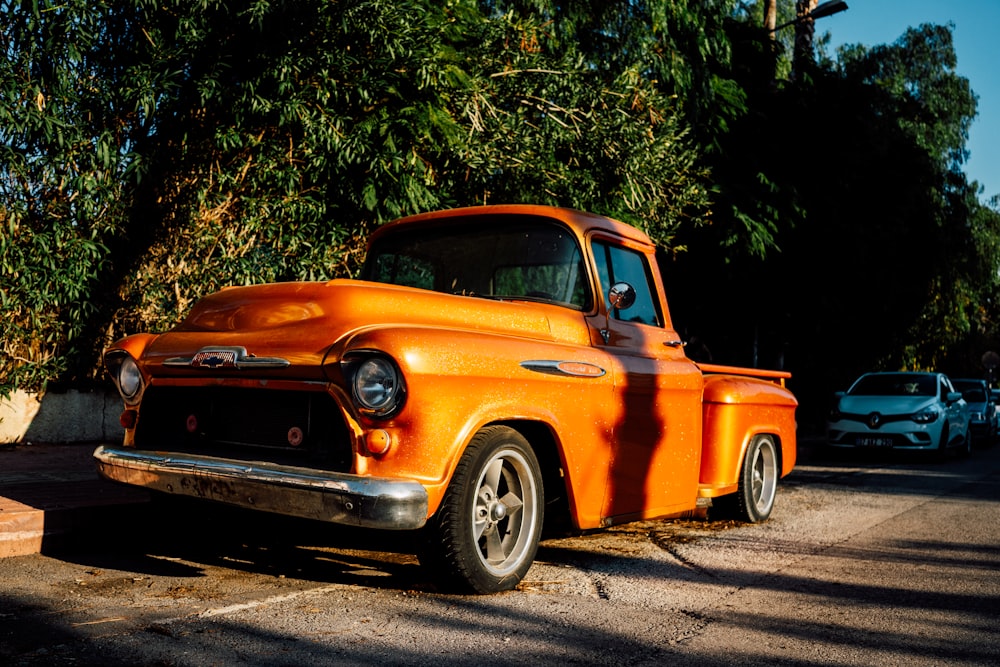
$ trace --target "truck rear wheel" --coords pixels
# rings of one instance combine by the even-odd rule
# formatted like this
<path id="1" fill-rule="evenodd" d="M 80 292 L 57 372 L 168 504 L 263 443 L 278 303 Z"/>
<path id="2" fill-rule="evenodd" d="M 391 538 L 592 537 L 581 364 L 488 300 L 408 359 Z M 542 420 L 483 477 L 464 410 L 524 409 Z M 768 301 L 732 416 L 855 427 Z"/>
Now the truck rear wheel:
<path id="1" fill-rule="evenodd" d="M 440 508 L 426 529 L 420 561 L 443 587 L 476 593 L 493 593 L 513 589 L 524 577 L 534 560 L 542 528 L 544 508 L 542 478 L 537 458 L 526 439 L 510 427 L 486 427 L 473 438 L 459 462 Z"/>
<path id="2" fill-rule="evenodd" d="M 757 435 L 751 442 L 745 454 L 740 472 L 737 493 L 719 498 L 713 503 L 727 516 L 751 523 L 759 523 L 768 519 L 773 508 L 780 471 L 776 445 L 772 435 Z"/>

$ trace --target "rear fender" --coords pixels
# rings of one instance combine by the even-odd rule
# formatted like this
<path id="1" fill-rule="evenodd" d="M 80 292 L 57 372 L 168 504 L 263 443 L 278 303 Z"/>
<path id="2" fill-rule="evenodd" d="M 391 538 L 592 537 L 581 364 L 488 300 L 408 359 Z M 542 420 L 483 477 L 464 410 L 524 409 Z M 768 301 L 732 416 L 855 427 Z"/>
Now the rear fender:
<path id="1" fill-rule="evenodd" d="M 779 384 L 746 376 L 707 375 L 703 397 L 703 425 L 702 464 L 699 481 L 700 495 L 704 497 L 715 497 L 736 491 L 744 455 L 754 437 L 768 433 L 774 437 L 780 459 L 782 477 L 791 472 L 796 462 L 796 435 L 795 412 L 798 403 L 791 392 Z"/>

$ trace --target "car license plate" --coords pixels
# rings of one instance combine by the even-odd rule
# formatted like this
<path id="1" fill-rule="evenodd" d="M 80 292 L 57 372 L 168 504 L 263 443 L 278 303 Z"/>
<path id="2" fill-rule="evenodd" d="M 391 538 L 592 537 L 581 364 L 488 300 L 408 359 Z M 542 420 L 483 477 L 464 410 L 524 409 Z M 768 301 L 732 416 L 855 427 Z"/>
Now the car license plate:
<path id="1" fill-rule="evenodd" d="M 891 437 L 860 436 L 856 438 L 856 446 L 861 447 L 892 447 L 893 441 Z"/>

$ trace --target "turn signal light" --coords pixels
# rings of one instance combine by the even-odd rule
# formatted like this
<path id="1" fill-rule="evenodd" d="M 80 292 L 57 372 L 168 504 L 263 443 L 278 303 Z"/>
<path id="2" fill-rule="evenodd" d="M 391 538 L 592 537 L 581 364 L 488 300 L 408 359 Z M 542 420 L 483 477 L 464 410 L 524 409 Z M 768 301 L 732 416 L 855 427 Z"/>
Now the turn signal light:
<path id="1" fill-rule="evenodd" d="M 368 432 L 365 437 L 365 446 L 368 452 L 373 455 L 378 456 L 384 455 L 389 450 L 392 440 L 391 435 L 386 431 L 381 429 L 377 429 Z"/>

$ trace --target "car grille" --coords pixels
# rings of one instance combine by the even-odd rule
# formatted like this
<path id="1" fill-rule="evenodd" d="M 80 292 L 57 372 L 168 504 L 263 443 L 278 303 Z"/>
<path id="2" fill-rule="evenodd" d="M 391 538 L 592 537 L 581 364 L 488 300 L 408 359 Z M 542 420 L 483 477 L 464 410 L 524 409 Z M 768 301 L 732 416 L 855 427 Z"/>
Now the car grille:
<path id="1" fill-rule="evenodd" d="M 143 396 L 135 438 L 136 446 L 141 449 L 171 451 L 320 468 L 325 470 L 349 472 L 352 464 L 352 454 L 348 432 L 336 403 L 326 392 L 293 391 L 216 387 L 201 388 L 181 387 L 150 387 Z"/>
<path id="2" fill-rule="evenodd" d="M 852 421 L 870 424 L 872 419 L 872 414 L 878 414 L 878 424 L 882 425 L 893 422 L 912 420 L 912 413 L 898 414 L 887 414 L 870 412 L 862 414 L 840 413 L 839 419 L 845 421 Z"/>

